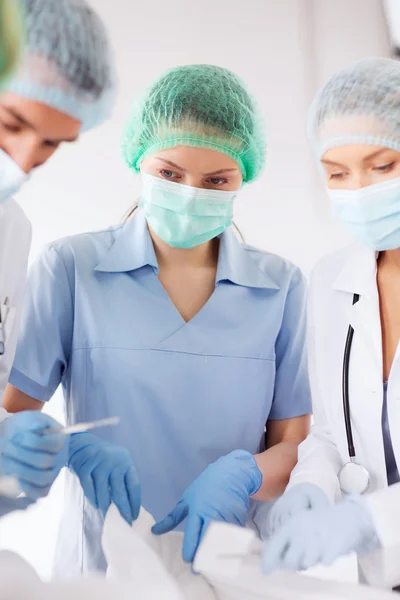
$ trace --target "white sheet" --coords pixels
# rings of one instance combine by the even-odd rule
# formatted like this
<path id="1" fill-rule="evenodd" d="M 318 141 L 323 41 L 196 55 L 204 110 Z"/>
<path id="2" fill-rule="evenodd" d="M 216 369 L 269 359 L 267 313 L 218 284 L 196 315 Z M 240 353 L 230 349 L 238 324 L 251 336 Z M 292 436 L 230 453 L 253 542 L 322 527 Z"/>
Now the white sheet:
<path id="1" fill-rule="evenodd" d="M 121 517 L 116 507 L 112 505 L 106 517 L 103 535 L 103 549 L 108 565 L 107 578 L 113 581 L 120 581 L 127 580 L 131 582 L 135 592 L 140 589 L 140 600 L 187 600 L 216 600 L 216 596 L 211 587 L 201 576 L 197 577 L 193 574 L 190 566 L 184 563 L 181 558 L 182 540 L 182 533 L 172 533 L 159 537 L 152 535 L 151 530 L 154 521 L 150 515 L 142 509 L 138 519 L 131 528 Z"/>
<path id="2" fill-rule="evenodd" d="M 31 566 L 17 554 L 3 550 L 0 554 L 0 600 L 93 600 L 133 600 L 137 597 L 132 594 L 132 585 L 122 582 L 107 582 L 102 576 L 79 580 L 69 583 L 46 583 L 42 582 Z"/>
<path id="3" fill-rule="evenodd" d="M 196 556 L 193 568 L 199 573 L 195 575 L 190 567 L 181 559 L 182 533 L 170 533 L 160 537 L 151 535 L 151 527 L 154 522 L 151 516 L 143 510 L 132 528 L 127 525 L 113 505 L 107 514 L 103 537 L 103 548 L 109 567 L 107 576 L 113 581 L 129 581 L 136 598 L 143 600 L 235 600 L 381 600 L 398 597 L 394 594 L 360 586 L 321 580 L 317 578 L 285 573 L 263 576 L 259 567 L 259 557 L 253 555 L 245 559 L 226 559 L 227 554 L 248 554 L 260 544 L 251 530 L 216 522 L 210 527 Z"/>
<path id="4" fill-rule="evenodd" d="M 223 560 L 221 556 L 238 550 L 245 553 L 254 547 L 254 534 L 249 530 L 225 524 L 212 524 L 197 555 L 195 567 L 202 572 L 197 576 L 181 559 L 182 534 L 171 533 L 159 538 L 152 535 L 150 529 L 154 520 L 143 510 L 139 519 L 131 529 L 123 520 L 114 506 L 107 515 L 103 543 L 109 566 L 108 581 L 102 576 L 79 579 L 75 582 L 43 583 L 28 563 L 16 554 L 6 551 L 0 552 L 0 600 L 242 600 L 383 600 L 396 599 L 398 595 L 369 588 L 328 582 L 292 574 L 280 574 L 264 577 L 260 573 L 258 560 L 254 557 L 244 561 Z"/>

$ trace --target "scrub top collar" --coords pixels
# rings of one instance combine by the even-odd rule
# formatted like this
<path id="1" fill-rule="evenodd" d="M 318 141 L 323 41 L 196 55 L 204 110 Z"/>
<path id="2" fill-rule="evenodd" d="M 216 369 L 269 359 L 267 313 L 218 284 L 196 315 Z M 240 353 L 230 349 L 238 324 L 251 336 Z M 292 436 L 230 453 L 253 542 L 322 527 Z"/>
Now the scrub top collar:
<path id="1" fill-rule="evenodd" d="M 216 282 L 217 284 L 224 281 L 229 281 L 237 285 L 245 287 L 279 290 L 280 286 L 274 281 L 272 277 L 260 268 L 257 261 L 260 255 L 260 251 L 257 251 L 241 243 L 237 238 L 231 226 L 220 237 L 219 259 L 218 264 Z"/>
<path id="2" fill-rule="evenodd" d="M 333 289 L 363 296 L 370 297 L 375 296 L 376 292 L 377 257 L 379 253 L 358 244 L 354 244 L 353 248 L 338 275 L 332 285 Z"/>
<path id="3" fill-rule="evenodd" d="M 137 210 L 135 214 L 122 226 L 116 240 L 99 264 L 96 266 L 95 271 L 108 272 L 127 272 L 136 270 L 148 265 L 158 270 L 158 265 L 157 260 L 144 215 L 141 210 Z"/>
<path id="4" fill-rule="evenodd" d="M 158 271 L 158 263 L 143 211 L 138 210 L 136 214 L 121 227 L 118 237 L 105 256 L 95 268 L 96 271 L 105 272 L 130 272 L 148 265 Z M 279 290 L 279 285 L 265 272 L 258 266 L 257 259 L 258 252 L 242 244 L 236 237 L 233 229 L 229 227 L 220 237 L 220 246 L 216 280 L 217 286 L 220 282 L 227 281 L 246 287 Z"/>

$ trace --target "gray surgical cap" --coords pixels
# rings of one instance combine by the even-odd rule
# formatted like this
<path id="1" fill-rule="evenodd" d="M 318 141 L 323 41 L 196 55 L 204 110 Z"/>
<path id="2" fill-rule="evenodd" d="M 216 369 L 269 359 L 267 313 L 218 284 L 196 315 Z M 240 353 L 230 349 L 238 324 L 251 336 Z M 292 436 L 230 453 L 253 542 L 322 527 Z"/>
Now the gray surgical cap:
<path id="1" fill-rule="evenodd" d="M 350 144 L 365 144 L 386 147 L 400 152 L 400 63 L 395 60 L 383 58 L 373 58 L 357 62 L 337 72 L 318 93 L 310 108 L 308 126 L 310 140 L 319 158 L 330 148 Z"/>
<path id="2" fill-rule="evenodd" d="M 25 50 L 20 65 L 12 79 L 6 84 L 5 89 L 37 102 L 45 104 L 82 122 L 82 130 L 91 129 L 110 115 L 114 102 L 115 90 L 114 69 L 110 45 L 104 25 L 99 17 L 85 0 L 18 0 L 21 5 L 25 29 Z"/>

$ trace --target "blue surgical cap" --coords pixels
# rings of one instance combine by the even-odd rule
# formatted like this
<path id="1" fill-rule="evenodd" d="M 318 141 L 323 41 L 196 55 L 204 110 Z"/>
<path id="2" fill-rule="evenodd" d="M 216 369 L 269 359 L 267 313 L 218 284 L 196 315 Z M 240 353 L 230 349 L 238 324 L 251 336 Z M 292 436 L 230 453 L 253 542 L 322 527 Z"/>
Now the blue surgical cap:
<path id="1" fill-rule="evenodd" d="M 104 25 L 98 16 L 84 0 L 19 0 L 23 9 L 25 28 L 25 51 L 20 65 L 14 77 L 6 86 L 6 90 L 47 105 L 80 121 L 82 130 L 87 130 L 97 125 L 110 116 L 113 107 L 115 95 L 115 79 L 111 48 Z"/>
<path id="2" fill-rule="evenodd" d="M 309 111 L 308 129 L 311 142 L 319 158 L 330 148 L 350 144 L 365 144 L 390 148 L 400 152 L 400 63 L 395 60 L 383 58 L 373 58 L 357 62 L 337 72 L 318 93 Z"/>

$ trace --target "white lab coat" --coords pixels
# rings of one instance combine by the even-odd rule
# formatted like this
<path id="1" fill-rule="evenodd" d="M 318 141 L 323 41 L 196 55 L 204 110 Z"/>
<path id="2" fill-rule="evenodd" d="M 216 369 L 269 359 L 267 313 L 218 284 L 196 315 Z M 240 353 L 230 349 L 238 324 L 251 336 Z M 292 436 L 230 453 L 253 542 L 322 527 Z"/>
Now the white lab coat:
<path id="1" fill-rule="evenodd" d="M 393 553 L 398 551 L 397 572 L 394 576 L 396 586 L 400 581 L 400 483 L 388 489 L 382 430 L 383 375 L 382 342 L 378 291 L 376 277 L 376 254 L 356 244 L 325 258 L 317 264 L 311 278 L 309 297 L 309 367 L 313 401 L 314 423 L 311 433 L 299 449 L 299 461 L 291 476 L 289 488 L 299 483 L 310 482 L 319 486 L 333 502 L 341 498 L 341 494 L 337 475 L 342 465 L 349 461 L 342 402 L 342 374 L 344 350 L 349 324 L 354 328 L 354 332 L 349 369 L 349 390 L 352 430 L 357 460 L 367 468 L 371 477 L 371 484 L 366 498 L 373 515 L 382 547 L 390 550 L 389 554 L 393 560 Z M 393 447 L 397 463 L 400 468 L 400 351 L 398 347 L 389 378 L 387 395 L 388 417 Z M 357 304 L 353 305 L 353 293 L 361 295 Z"/>
<path id="2" fill-rule="evenodd" d="M 31 224 L 18 204 L 12 199 L 0 206 L 0 297 L 1 311 L 5 332 L 5 353 L 0 356 L 0 423 L 8 416 L 7 412 L 1 407 L 2 399 L 14 358 L 17 342 L 21 308 L 26 278 L 28 259 L 31 241 Z M 1 499 L 0 514 L 7 513 L 12 507 L 11 501 Z M 4 480 L 0 476 L 0 493 Z"/>
<path id="3" fill-rule="evenodd" d="M 5 327 L 6 342 L 4 355 L 0 356 L 0 406 L 14 358 L 17 343 L 21 306 L 23 298 L 31 239 L 31 224 L 18 204 L 12 199 L 0 206 L 0 302 L 2 309 L 2 318 L 6 314 Z M 8 307 L 3 306 L 7 298 Z"/>

